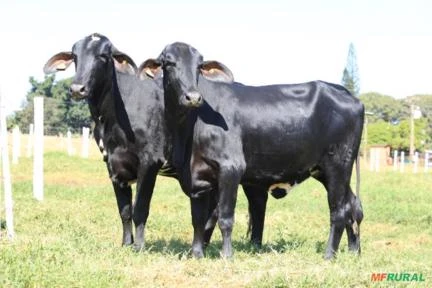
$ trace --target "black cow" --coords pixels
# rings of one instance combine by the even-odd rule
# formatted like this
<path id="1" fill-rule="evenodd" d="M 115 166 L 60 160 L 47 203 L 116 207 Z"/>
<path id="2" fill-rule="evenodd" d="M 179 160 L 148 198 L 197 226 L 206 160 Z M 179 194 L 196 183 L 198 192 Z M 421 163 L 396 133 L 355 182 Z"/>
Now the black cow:
<path id="1" fill-rule="evenodd" d="M 253 87 L 233 82 L 231 72 L 221 63 L 214 61 L 205 61 L 196 49 L 185 43 L 174 43 L 167 46 L 156 60 L 148 59 L 140 68 L 139 73 L 152 76 L 162 67 L 165 105 L 165 116 L 173 147 L 169 160 L 175 167 L 182 185 L 193 198 L 192 212 L 195 232 L 192 250 L 196 257 L 203 256 L 203 234 L 205 222 L 205 198 L 210 197 L 208 192 L 215 189 L 218 193 L 218 222 L 223 238 L 222 256 L 232 256 L 231 238 L 238 183 L 250 188 L 247 197 L 254 200 L 256 207 L 250 207 L 253 225 L 263 227 L 267 190 L 286 190 L 312 176 L 323 184 L 327 191 L 331 226 L 325 257 L 332 258 L 337 250 L 345 227 L 347 229 L 349 250 L 360 252 L 360 241 L 359 226 L 363 216 L 360 200 L 350 189 L 350 180 L 354 162 L 358 154 L 363 124 L 364 106 L 342 86 L 319 81 L 288 85 L 277 85 Z M 262 233 L 252 227 L 252 238 L 261 243 Z"/>
<path id="2" fill-rule="evenodd" d="M 141 80 L 136 77 L 136 66 L 130 57 L 116 49 L 106 36 L 98 34 L 92 34 L 74 44 L 71 52 L 61 52 L 49 59 L 44 68 L 44 73 L 52 73 L 60 70 L 64 70 L 74 61 L 76 72 L 70 90 L 73 99 L 87 99 L 92 118 L 95 122 L 94 136 L 104 156 L 115 193 L 118 207 L 123 227 L 122 245 L 133 245 L 133 249 L 140 250 L 144 244 L 144 230 L 149 211 L 149 207 L 157 174 L 175 177 L 167 164 L 164 169 L 160 170 L 165 162 L 164 151 L 167 143 L 163 115 L 164 107 L 161 83 L 149 78 Z M 132 208 L 132 192 L 130 184 L 135 181 L 137 182 L 135 201 Z M 135 225 L 136 231 L 134 240 L 132 229 L 132 219 Z"/>
<path id="3" fill-rule="evenodd" d="M 166 130 L 164 116 L 164 105 L 161 78 L 154 80 L 147 77 L 141 81 L 136 76 L 136 65 L 128 55 L 117 50 L 106 36 L 98 34 L 93 34 L 75 43 L 71 52 L 61 52 L 49 59 L 44 68 L 44 73 L 52 73 L 66 69 L 70 64 L 75 63 L 76 73 L 70 91 L 73 99 L 87 99 L 92 117 L 95 123 L 94 136 L 107 164 L 108 171 L 115 191 L 119 211 L 123 226 L 123 245 L 134 245 L 134 249 L 141 250 L 144 244 L 144 230 L 149 212 L 149 207 L 157 174 L 172 177 L 176 177 L 174 169 L 165 159 L 164 155 L 169 149 L 170 142 L 166 138 Z M 209 243 L 217 216 L 214 212 L 215 198 L 211 198 L 208 204 L 207 216 L 210 220 L 205 231 L 205 243 Z M 137 181 L 137 191 L 133 209 L 131 183 Z M 132 218 L 135 224 L 136 233 L 134 242 L 132 230 Z"/>

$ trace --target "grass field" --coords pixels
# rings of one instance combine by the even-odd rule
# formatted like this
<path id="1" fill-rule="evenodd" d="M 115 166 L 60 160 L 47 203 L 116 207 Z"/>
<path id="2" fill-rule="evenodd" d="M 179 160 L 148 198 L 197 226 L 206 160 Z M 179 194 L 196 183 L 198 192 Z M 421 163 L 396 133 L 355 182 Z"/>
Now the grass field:
<path id="1" fill-rule="evenodd" d="M 19 164 L 12 167 L 14 204 L 15 240 L 11 243 L 5 236 L 5 229 L 1 230 L 0 247 L 0 287 L 350 287 L 393 286 L 432 287 L 432 173 L 404 174 L 398 172 L 374 173 L 362 170 L 361 196 L 365 215 L 361 228 L 362 238 L 362 256 L 355 257 L 347 251 L 347 242 L 344 234 L 337 259 L 333 261 L 322 260 L 329 229 L 328 209 L 325 191 L 318 182 L 311 180 L 295 188 L 290 195 L 280 200 L 269 198 L 263 248 L 257 251 L 249 244 L 245 236 L 247 228 L 247 203 L 243 192 L 239 192 L 233 236 L 234 258 L 229 260 L 219 259 L 221 243 L 220 232 L 216 230 L 205 259 L 197 260 L 188 257 L 192 235 L 189 202 L 174 179 L 159 177 L 153 199 L 146 232 L 146 250 L 139 254 L 121 246 L 121 225 L 114 196 L 104 164 L 97 152 L 89 159 L 67 156 L 64 152 L 47 149 L 45 156 L 45 200 L 39 203 L 32 196 L 32 159 L 21 158 Z M 403 273 L 422 273 L 423 282 L 371 282 L 371 273 Z M 4 203 L 2 198 L 0 218 L 4 219 Z"/>

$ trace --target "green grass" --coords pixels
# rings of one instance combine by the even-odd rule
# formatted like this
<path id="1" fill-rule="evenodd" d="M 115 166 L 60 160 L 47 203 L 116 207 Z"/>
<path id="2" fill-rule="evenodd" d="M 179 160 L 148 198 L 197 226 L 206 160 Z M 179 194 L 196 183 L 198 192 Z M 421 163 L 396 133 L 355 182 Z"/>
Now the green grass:
<path id="1" fill-rule="evenodd" d="M 121 225 L 114 196 L 104 164 L 99 157 L 86 160 L 51 151 L 45 155 L 45 200 L 39 203 L 32 196 L 32 162 L 25 158 L 20 159 L 20 164 L 13 166 L 14 217 L 16 237 L 11 243 L 6 237 L 3 228 L 0 240 L 0 287 L 326 287 L 417 286 L 432 287 L 432 173 L 402 174 L 398 172 L 376 173 L 362 171 L 361 195 L 365 216 L 361 227 L 362 239 L 362 256 L 355 257 L 347 251 L 347 241 L 344 235 L 337 259 L 333 261 L 322 260 L 329 229 L 328 207 L 325 190 L 318 182 L 311 180 L 295 188 L 287 197 L 280 200 L 269 198 L 263 249 L 257 250 L 250 246 L 245 236 L 247 228 L 247 203 L 243 192 L 239 192 L 233 236 L 234 258 L 229 260 L 219 258 L 221 243 L 220 232 L 216 230 L 205 259 L 196 260 L 189 257 L 192 229 L 188 199 L 181 191 L 175 180 L 159 176 L 153 199 L 146 231 L 146 250 L 138 254 L 121 246 Z M 426 281 L 421 283 L 371 282 L 371 273 L 422 273 Z M 3 201 L 0 216 L 4 219 Z"/>

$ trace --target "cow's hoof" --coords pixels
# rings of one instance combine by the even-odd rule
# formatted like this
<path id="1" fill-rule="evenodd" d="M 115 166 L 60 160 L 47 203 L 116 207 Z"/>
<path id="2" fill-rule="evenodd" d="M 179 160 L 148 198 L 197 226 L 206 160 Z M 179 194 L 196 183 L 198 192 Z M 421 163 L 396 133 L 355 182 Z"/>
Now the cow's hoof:
<path id="1" fill-rule="evenodd" d="M 228 250 L 222 250 L 220 253 L 220 257 L 224 259 L 231 259 L 233 258 L 233 254 L 232 249 Z"/>
<path id="2" fill-rule="evenodd" d="M 337 257 L 336 256 L 334 252 L 326 252 L 325 256 L 324 254 L 324 259 L 327 260 L 333 260 Z"/>
<path id="3" fill-rule="evenodd" d="M 142 252 L 144 249 L 144 244 L 134 243 L 132 246 L 132 250 L 137 253 Z"/>
<path id="4" fill-rule="evenodd" d="M 203 250 L 199 249 L 198 251 L 198 249 L 196 250 L 192 249 L 192 253 L 191 253 L 193 258 L 200 259 L 204 257 L 204 253 Z"/>
<path id="5" fill-rule="evenodd" d="M 131 246 L 135 243 L 134 242 L 133 240 L 131 236 L 130 239 L 128 236 L 128 239 L 124 239 L 122 242 L 122 246 L 127 247 Z"/>

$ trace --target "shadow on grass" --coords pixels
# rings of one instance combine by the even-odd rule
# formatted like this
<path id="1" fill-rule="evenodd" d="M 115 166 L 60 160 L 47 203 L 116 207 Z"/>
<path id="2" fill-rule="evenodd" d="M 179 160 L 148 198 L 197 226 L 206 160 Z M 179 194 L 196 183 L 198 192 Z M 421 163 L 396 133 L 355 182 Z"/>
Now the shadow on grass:
<path id="1" fill-rule="evenodd" d="M 283 253 L 299 249 L 306 244 L 307 240 L 294 235 L 288 239 L 283 239 L 281 238 L 272 243 L 265 244 L 260 247 L 251 243 L 246 238 L 242 241 L 232 241 L 234 253 L 239 252 L 250 254 Z M 157 253 L 173 255 L 177 255 L 181 258 L 187 257 L 191 257 L 191 243 L 183 240 L 173 238 L 168 240 L 162 239 L 147 242 L 145 251 L 149 253 Z M 215 259 L 220 258 L 220 253 L 222 246 L 222 241 L 212 241 L 205 250 L 206 258 Z M 316 248 L 316 252 L 320 254 L 322 249 Z M 323 242 L 320 246 L 324 245 Z"/>

